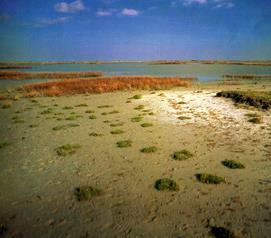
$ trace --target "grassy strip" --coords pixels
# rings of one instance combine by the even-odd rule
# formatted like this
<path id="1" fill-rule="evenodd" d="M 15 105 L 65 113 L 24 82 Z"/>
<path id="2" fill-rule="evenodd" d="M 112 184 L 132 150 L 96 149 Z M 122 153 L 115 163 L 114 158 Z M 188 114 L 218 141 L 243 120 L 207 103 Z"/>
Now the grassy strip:
<path id="1" fill-rule="evenodd" d="M 270 109 L 271 105 L 271 92 L 269 91 L 243 91 L 224 91 L 216 93 L 216 96 L 219 97 L 231 98 L 234 102 L 239 103 L 247 104 L 251 106 L 267 110 Z"/>
<path id="2" fill-rule="evenodd" d="M 175 87 L 187 87 L 191 85 L 193 81 L 193 78 L 161 77 L 139 76 L 117 76 L 115 77 L 105 77 L 97 79 L 76 79 L 57 81 L 49 82 L 26 85 L 23 87 L 26 96 L 42 96 L 40 95 L 48 96 L 71 95 L 77 94 L 92 93 L 99 93 L 116 91 L 121 90 L 156 89 L 169 89 Z"/>
<path id="3" fill-rule="evenodd" d="M 61 79 L 76 78 L 80 78 L 97 77 L 102 76 L 102 72 L 27 72 L 9 71 L 0 71 L 0 80 L 12 79 L 13 80 L 33 79 L 39 78 L 40 79 Z"/>

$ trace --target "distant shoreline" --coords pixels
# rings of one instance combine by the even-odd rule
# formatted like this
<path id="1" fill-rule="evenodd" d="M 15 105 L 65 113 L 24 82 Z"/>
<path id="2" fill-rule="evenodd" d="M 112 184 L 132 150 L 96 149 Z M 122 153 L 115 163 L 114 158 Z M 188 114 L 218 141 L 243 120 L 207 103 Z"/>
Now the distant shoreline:
<path id="1" fill-rule="evenodd" d="M 37 62 L 30 62 L 32 61 L 24 62 L 0 62 L 0 66 L 5 67 L 9 67 L 13 66 L 16 67 L 19 65 L 48 65 L 69 64 L 114 64 L 135 63 L 141 64 L 160 65 L 174 65 L 195 64 L 209 64 L 230 65 L 242 65 L 271 66 L 271 60 L 253 60 L 249 61 L 229 60 L 155 60 L 153 61 L 59 61 Z"/>

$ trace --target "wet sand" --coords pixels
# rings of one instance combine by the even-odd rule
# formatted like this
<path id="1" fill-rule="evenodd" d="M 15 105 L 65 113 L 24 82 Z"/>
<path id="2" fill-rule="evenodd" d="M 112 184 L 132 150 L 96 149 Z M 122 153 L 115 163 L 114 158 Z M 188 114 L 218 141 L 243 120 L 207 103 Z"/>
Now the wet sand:
<path id="1" fill-rule="evenodd" d="M 29 98 L 12 102 L 11 108 L 0 109 L 0 138 L 11 144 L 0 149 L 1 166 L 0 181 L 0 221 L 7 229 L 4 237 L 168 237 L 213 237 L 209 230 L 213 226 L 222 226 L 234 232 L 237 237 L 269 237 L 271 232 L 271 116 L 270 112 L 258 111 L 253 108 L 237 108 L 230 99 L 216 98 L 217 87 L 205 86 L 204 89 L 178 89 L 162 91 L 119 92 L 96 95 L 86 95 L 52 98 L 36 98 L 37 102 L 31 102 Z M 102 190 L 102 194 L 87 201 L 77 201 L 74 192 L 74 188 L 85 185 L 93 186 Z M 172 178 L 179 184 L 180 190 L 175 192 L 155 190 L 154 185 L 156 180 L 165 177 Z M 217 185 L 199 183 L 195 177 L 196 173 L 211 173 L 225 178 L 226 183 Z M 82 147 L 74 154 L 64 157 L 57 155 L 55 149 L 62 145 L 79 143 Z M 186 161 L 172 160 L 172 153 L 186 148 L 195 155 Z M 234 159 L 245 165 L 244 169 L 229 169 L 220 162 L 226 159 Z M 249 123 L 246 113 L 259 113 L 264 121 L 260 124 Z M 116 143 L 123 140 L 132 140 L 132 146 L 127 148 L 117 148 Z M 155 145 L 159 150 L 149 154 L 141 153 L 141 148 Z M 79 126 L 58 130 L 52 130 L 58 125 L 79 124 Z M 132 122 L 131 118 L 139 116 L 145 117 L 141 122 Z M 114 135 L 109 132 L 121 128 L 125 133 Z M 127 99 L 136 94 L 142 94 L 142 99 Z M 141 123 L 153 123 L 150 127 L 142 127 Z M 145 105 L 143 110 L 134 110 L 139 105 Z M 111 127 L 110 125 L 123 122 L 122 126 Z M 65 120 L 74 115 L 80 116 L 73 120 Z M 96 119 L 88 119 L 91 114 L 96 115 Z M 113 105 L 111 107 L 98 108 L 103 105 Z M 101 136 L 89 136 L 94 132 Z M 70 105 L 73 109 L 62 109 Z M 95 113 L 84 113 L 92 109 Z M 117 110 L 119 113 L 106 114 Z M 179 120 L 180 115 L 185 119 Z"/>

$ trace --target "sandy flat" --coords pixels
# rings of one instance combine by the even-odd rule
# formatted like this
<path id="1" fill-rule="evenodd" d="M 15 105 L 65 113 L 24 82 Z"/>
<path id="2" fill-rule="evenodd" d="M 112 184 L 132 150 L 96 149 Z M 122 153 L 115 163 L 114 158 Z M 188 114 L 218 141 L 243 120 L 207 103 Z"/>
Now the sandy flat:
<path id="1" fill-rule="evenodd" d="M 99 95 L 88 95 L 52 98 L 37 98 L 37 104 L 27 99 L 21 99 L 13 102 L 9 109 L 0 109 L 0 138 L 11 144 L 0 149 L 1 166 L 0 179 L 0 223 L 5 225 L 7 237 L 181 237 L 211 237 L 210 226 L 222 226 L 234 231 L 237 237 L 269 238 L 271 231 L 271 113 L 248 109 L 236 108 L 231 100 L 214 97 L 217 91 L 213 89 L 197 90 L 176 90 L 165 91 L 119 92 Z M 74 192 L 75 188 L 83 185 L 92 185 L 102 190 L 102 194 L 88 201 L 77 202 Z M 172 178 L 180 185 L 179 192 L 157 191 L 154 187 L 155 180 L 165 177 Z M 210 173 L 226 178 L 226 184 L 213 185 L 201 184 L 194 176 L 198 173 Z M 57 147 L 69 143 L 82 145 L 75 154 L 64 157 L 58 156 L 55 150 Z M 186 149 L 195 155 L 187 161 L 174 161 L 171 156 L 173 152 Z M 234 159 L 245 165 L 245 169 L 233 170 L 227 168 L 220 163 L 226 159 Z M 263 124 L 249 123 L 246 113 L 256 112 L 263 117 Z M 116 142 L 130 139 L 133 147 L 117 149 Z M 151 154 L 144 154 L 139 151 L 146 146 L 156 146 L 158 151 Z M 78 126 L 56 131 L 52 130 L 55 126 L 64 125 L 75 122 Z M 140 115 L 144 117 L 143 122 L 131 122 L 131 118 Z M 142 99 L 126 101 L 135 94 L 143 94 Z M 123 134 L 113 135 L 109 132 L 116 129 L 123 129 Z M 89 119 L 90 114 L 85 110 L 94 110 L 96 119 Z M 65 120 L 72 115 L 80 116 L 73 121 Z M 141 123 L 153 123 L 151 127 L 141 127 Z M 123 122 L 123 126 L 113 127 L 109 125 Z M 145 105 L 143 110 L 134 110 L 139 105 Z M 40 114 L 49 108 L 53 109 L 47 114 Z M 87 107 L 75 107 L 80 104 L 87 104 Z M 112 105 L 107 108 L 97 108 L 103 105 Z M 89 136 L 94 132 L 102 136 Z M 120 113 L 105 114 L 116 110 Z M 62 109 L 71 105 L 73 109 Z M 180 115 L 186 119 L 180 120 Z M 18 122 L 19 118 L 25 122 Z"/>

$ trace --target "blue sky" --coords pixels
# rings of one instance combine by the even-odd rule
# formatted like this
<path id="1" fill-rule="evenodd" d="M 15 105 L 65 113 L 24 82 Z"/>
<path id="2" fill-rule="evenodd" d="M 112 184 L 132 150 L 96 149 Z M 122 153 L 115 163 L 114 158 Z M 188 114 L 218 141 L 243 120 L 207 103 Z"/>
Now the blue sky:
<path id="1" fill-rule="evenodd" d="M 137 0 L 11 0 L 0 0 L 0 60 L 32 60 L 36 61 L 49 60 L 139 60 L 174 59 L 271 59 L 271 0 Z"/>

